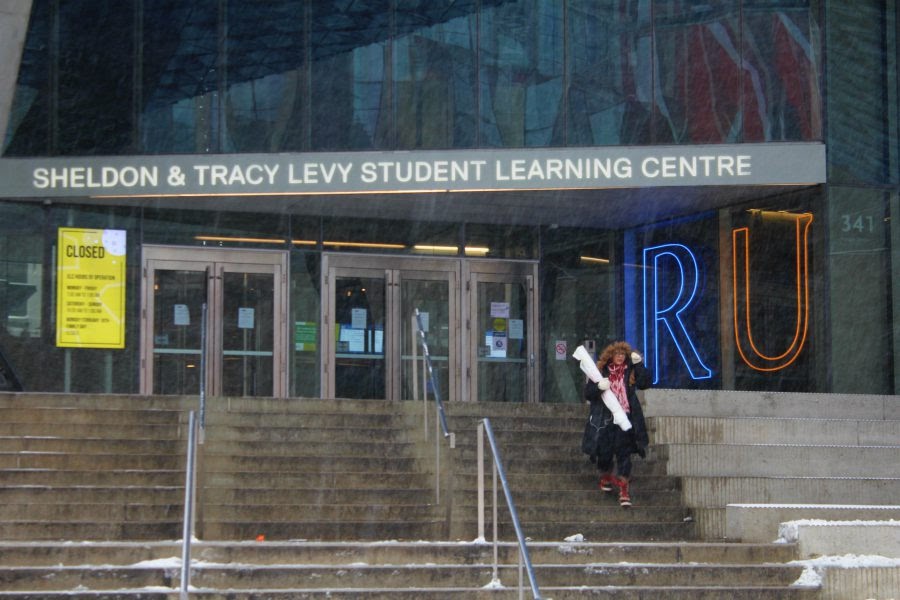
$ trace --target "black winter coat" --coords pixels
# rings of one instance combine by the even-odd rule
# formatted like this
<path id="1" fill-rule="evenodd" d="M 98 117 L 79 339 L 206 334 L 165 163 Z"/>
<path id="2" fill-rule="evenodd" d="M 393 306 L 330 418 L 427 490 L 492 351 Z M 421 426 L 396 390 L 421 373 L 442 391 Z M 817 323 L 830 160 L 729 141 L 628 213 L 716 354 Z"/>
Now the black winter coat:
<path id="1" fill-rule="evenodd" d="M 632 425 L 632 430 L 628 432 L 623 432 L 616 426 L 617 433 L 628 435 L 615 435 L 616 443 L 624 443 L 632 445 L 631 452 L 644 456 L 646 448 L 649 444 L 649 438 L 641 404 L 635 391 L 649 388 L 651 384 L 651 378 L 649 370 L 644 366 L 643 361 L 633 365 L 630 357 L 626 357 L 625 386 L 630 410 L 628 417 Z M 584 390 L 584 398 L 590 402 L 590 417 L 592 423 L 605 423 L 612 427 L 612 414 L 602 401 L 601 392 L 595 382 L 587 381 Z M 601 370 L 603 376 L 608 378 L 609 374 L 608 366 L 604 366 Z M 634 383 L 630 382 L 634 374 Z M 611 447 L 606 451 L 613 451 Z"/>

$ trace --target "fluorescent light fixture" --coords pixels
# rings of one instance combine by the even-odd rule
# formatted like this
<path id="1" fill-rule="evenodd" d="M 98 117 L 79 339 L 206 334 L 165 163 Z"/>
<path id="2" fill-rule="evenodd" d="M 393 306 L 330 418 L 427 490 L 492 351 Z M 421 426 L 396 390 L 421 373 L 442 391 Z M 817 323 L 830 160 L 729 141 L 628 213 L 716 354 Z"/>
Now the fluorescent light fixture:
<path id="1" fill-rule="evenodd" d="M 490 247 L 485 247 L 465 246 L 464 251 L 465 255 L 487 255 L 490 251 Z"/>
<path id="2" fill-rule="evenodd" d="M 581 261 L 586 263 L 601 264 L 608 265 L 611 261 L 608 259 L 583 255 L 579 257 Z"/>
<path id="3" fill-rule="evenodd" d="M 195 239 L 201 241 L 226 242 L 260 243 L 265 244 L 284 244 L 285 240 L 281 238 L 256 238 L 246 237 L 224 236 L 212 236 L 200 235 L 195 237 Z"/>
<path id="4" fill-rule="evenodd" d="M 349 247 L 364 248 L 387 249 L 403 249 L 407 247 L 402 244 L 380 243 L 359 242 L 339 241 L 324 241 L 322 246 L 331 247 Z"/>
<path id="5" fill-rule="evenodd" d="M 458 253 L 458 246 L 429 245 L 423 244 L 417 244 L 413 246 L 413 250 L 417 252 L 440 254 L 449 254 L 454 255 Z"/>

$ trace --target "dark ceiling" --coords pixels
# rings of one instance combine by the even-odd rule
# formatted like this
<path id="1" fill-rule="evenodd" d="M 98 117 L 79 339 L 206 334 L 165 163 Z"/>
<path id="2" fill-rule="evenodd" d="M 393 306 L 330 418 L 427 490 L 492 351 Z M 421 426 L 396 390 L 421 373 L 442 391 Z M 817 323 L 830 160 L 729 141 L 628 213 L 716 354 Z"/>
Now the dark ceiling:
<path id="1" fill-rule="evenodd" d="M 704 187 L 666 187 L 619 189 L 444 193 L 283 196 L 125 198 L 79 198 L 78 203 L 214 211 L 266 213 L 403 220 L 427 222 L 434 221 L 494 224 L 575 226 L 605 229 L 620 229 L 649 224 L 735 205 L 744 205 L 750 208 L 787 210 L 783 197 L 810 186 L 708 186 Z"/>

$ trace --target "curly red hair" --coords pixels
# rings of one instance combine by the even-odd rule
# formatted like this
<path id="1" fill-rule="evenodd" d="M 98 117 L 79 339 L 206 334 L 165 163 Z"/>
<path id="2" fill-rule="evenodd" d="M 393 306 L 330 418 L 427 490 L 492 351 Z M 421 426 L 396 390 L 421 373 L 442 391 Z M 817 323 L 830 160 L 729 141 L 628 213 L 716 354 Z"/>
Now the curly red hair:
<path id="1" fill-rule="evenodd" d="M 610 362 L 615 354 L 620 353 L 624 353 L 626 357 L 630 357 L 632 350 L 631 346 L 626 341 L 617 341 L 610 344 L 603 349 L 597 362 L 598 368 L 602 369 L 605 366 Z"/>

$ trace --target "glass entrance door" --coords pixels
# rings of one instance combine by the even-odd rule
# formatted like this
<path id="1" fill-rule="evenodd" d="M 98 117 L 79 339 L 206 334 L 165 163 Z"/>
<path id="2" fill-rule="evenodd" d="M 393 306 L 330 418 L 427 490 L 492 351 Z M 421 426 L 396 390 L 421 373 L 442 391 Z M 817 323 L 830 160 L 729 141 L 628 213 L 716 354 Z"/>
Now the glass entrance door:
<path id="1" fill-rule="evenodd" d="M 435 375 L 443 400 L 456 393 L 458 366 L 458 291 L 459 271 L 458 262 L 410 258 L 349 255 L 326 255 L 323 259 L 323 340 L 322 383 L 324 397 L 401 400 L 420 399 L 425 391 L 424 363 L 414 313 L 418 308 L 427 339 Z"/>
<path id="2" fill-rule="evenodd" d="M 464 275 L 468 291 L 466 320 L 469 324 L 467 344 L 468 356 L 468 398 L 475 401 L 506 402 L 536 402 L 539 388 L 538 369 L 536 364 L 537 300 L 535 290 L 537 267 L 532 263 L 470 260 L 465 262 Z"/>
<path id="3" fill-rule="evenodd" d="M 414 312 L 419 310 L 435 378 L 442 401 L 487 401 L 536 402 L 539 384 L 535 359 L 537 301 L 535 289 L 537 265 L 529 262 L 350 255 L 327 255 L 323 257 L 322 308 L 322 393 L 324 397 L 398 400 L 421 399 L 426 392 L 431 400 L 435 390 L 426 375 Z"/>
<path id="4" fill-rule="evenodd" d="M 144 246 L 143 265 L 141 390 L 143 394 L 193 395 L 199 393 L 200 377 L 205 377 L 207 395 L 216 396 L 283 396 L 286 391 L 285 343 L 284 336 L 286 254 L 280 252 Z M 203 303 L 206 303 L 207 360 L 205 373 L 201 372 L 200 356 Z"/>

